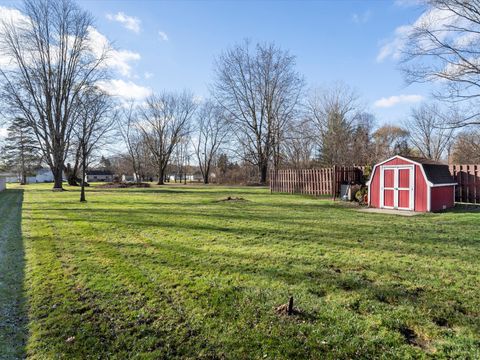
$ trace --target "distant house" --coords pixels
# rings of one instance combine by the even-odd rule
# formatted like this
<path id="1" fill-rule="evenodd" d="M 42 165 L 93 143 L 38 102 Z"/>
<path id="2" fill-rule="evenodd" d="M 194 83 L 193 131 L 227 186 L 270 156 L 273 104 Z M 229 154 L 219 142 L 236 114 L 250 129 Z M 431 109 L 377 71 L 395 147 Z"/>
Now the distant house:
<path id="1" fill-rule="evenodd" d="M 87 170 L 86 172 L 85 181 L 88 182 L 112 182 L 114 178 L 114 173 L 109 170 Z"/>
<path id="2" fill-rule="evenodd" d="M 137 175 L 134 173 L 133 175 L 123 174 L 121 178 L 122 182 L 136 182 L 137 180 Z"/>
<path id="3" fill-rule="evenodd" d="M 187 182 L 197 182 L 202 180 L 202 178 L 201 173 L 192 173 L 194 174 L 188 173 L 190 174 L 181 174 L 183 175 L 177 174 L 171 174 L 167 176 L 168 181 L 173 182 L 181 182 L 185 180 L 185 177 Z"/>
<path id="4" fill-rule="evenodd" d="M 53 174 L 49 168 L 42 168 L 37 171 L 33 181 L 31 182 L 40 183 L 45 183 L 52 182 L 54 181 L 54 177 Z"/>

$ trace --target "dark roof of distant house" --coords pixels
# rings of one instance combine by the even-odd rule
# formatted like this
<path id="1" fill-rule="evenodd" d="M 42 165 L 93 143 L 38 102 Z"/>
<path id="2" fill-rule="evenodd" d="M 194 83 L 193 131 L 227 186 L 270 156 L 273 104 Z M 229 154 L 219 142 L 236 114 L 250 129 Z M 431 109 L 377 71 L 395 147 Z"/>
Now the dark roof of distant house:
<path id="1" fill-rule="evenodd" d="M 433 184 L 450 184 L 455 182 L 449 170 L 449 166 L 444 163 L 437 161 L 425 158 L 408 156 L 403 157 L 405 158 L 418 163 L 421 164 L 425 172 L 427 179 Z"/>
<path id="2" fill-rule="evenodd" d="M 109 170 L 103 170 L 98 169 L 94 170 L 87 170 L 86 173 L 88 175 L 113 175 L 113 172 Z"/>

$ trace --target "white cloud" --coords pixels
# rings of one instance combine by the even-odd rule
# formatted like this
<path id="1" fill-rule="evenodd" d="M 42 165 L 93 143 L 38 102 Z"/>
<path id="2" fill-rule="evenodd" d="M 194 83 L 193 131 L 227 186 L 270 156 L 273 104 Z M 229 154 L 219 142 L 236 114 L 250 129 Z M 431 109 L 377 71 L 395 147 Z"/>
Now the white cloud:
<path id="1" fill-rule="evenodd" d="M 7 129 L 8 128 L 0 128 L 0 138 L 2 138 L 6 137 L 8 132 Z"/>
<path id="2" fill-rule="evenodd" d="M 129 16 L 122 12 L 118 12 L 117 14 L 108 14 L 106 15 L 107 19 L 121 23 L 125 28 L 134 32 L 138 34 L 140 32 L 141 28 L 140 29 L 141 20 L 135 17 Z"/>
<path id="3" fill-rule="evenodd" d="M 145 79 L 149 79 L 153 77 L 155 75 L 152 73 L 147 71 L 147 72 L 144 73 L 144 77 Z"/>
<path id="4" fill-rule="evenodd" d="M 366 10 L 366 11 L 360 14 L 358 13 L 354 13 L 352 16 L 352 21 L 357 24 L 364 24 L 368 22 L 371 19 L 372 13 L 370 10 Z"/>
<path id="5" fill-rule="evenodd" d="M 152 92 L 149 88 L 138 85 L 131 81 L 126 81 L 119 79 L 112 79 L 114 80 L 102 81 L 98 83 L 100 88 L 110 94 L 110 95 L 117 96 L 125 100 L 132 99 L 136 100 L 140 100 L 145 98 L 149 96 Z"/>
<path id="6" fill-rule="evenodd" d="M 399 95 L 395 96 L 391 96 L 387 98 L 385 97 L 378 100 L 374 102 L 374 107 L 381 108 L 388 108 L 399 104 L 412 103 L 416 103 L 421 102 L 424 98 L 423 96 L 419 95 Z"/>
<path id="7" fill-rule="evenodd" d="M 29 19 L 18 10 L 8 7 L 0 6 L 0 37 L 1 35 L 1 25 L 3 22 L 8 25 L 12 24 L 16 26 L 21 26 L 25 25 L 29 23 Z M 0 54 L 0 67 L 4 69 L 9 68 L 13 66 L 12 59 L 8 55 L 4 54 Z"/>
<path id="8" fill-rule="evenodd" d="M 169 40 L 168 36 L 165 32 L 161 31 L 159 31 L 159 34 L 158 32 L 161 41 L 167 41 Z"/>
<path id="9" fill-rule="evenodd" d="M 415 29 L 428 27 L 431 23 L 435 25 L 436 33 L 435 35 L 442 41 L 447 35 L 447 31 L 445 31 L 448 27 L 458 21 L 458 16 L 447 10 L 431 8 L 420 15 L 418 19 L 411 25 L 403 25 L 396 28 L 393 37 L 383 43 L 376 58 L 377 62 L 381 62 L 387 58 L 391 58 L 395 60 L 399 59 L 406 46 L 409 37 Z"/>
<path id="10" fill-rule="evenodd" d="M 140 60 L 141 58 L 140 54 L 127 50 L 121 50 L 113 49 L 110 43 L 106 37 L 93 27 L 89 27 L 89 33 L 90 45 L 95 56 L 101 56 L 105 50 L 108 50 L 109 55 L 105 62 L 105 66 L 112 68 L 117 71 L 124 76 L 131 76 L 131 62 Z"/>

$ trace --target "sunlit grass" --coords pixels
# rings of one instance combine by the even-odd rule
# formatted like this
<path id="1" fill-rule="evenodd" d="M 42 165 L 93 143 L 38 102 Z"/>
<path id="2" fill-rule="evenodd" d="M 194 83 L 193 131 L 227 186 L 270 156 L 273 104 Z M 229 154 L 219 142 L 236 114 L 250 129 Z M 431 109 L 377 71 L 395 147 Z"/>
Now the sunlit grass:
<path id="1" fill-rule="evenodd" d="M 25 353 L 32 358 L 199 358 L 333 358 L 480 357 L 480 303 L 478 288 L 480 281 L 480 214 L 456 212 L 405 217 L 361 213 L 329 201 L 300 196 L 269 194 L 267 189 L 188 186 L 169 186 L 146 189 L 114 189 L 88 188 L 86 204 L 79 204 L 77 188 L 59 193 L 50 191 L 48 185 L 32 185 L 25 188 L 23 205 L 22 232 L 25 251 L 25 282 L 29 335 Z M 299 312 L 290 317 L 276 313 L 275 307 L 288 301 L 292 295 Z M 246 201 L 217 201 L 229 197 L 243 197 Z M 11 193 L 0 194 L 0 201 Z"/>

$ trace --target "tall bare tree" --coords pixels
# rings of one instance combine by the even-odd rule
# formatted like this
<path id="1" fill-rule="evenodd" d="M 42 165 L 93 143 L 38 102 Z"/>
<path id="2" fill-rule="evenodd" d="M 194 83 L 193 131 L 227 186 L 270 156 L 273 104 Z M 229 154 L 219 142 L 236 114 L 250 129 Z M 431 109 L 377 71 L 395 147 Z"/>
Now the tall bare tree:
<path id="1" fill-rule="evenodd" d="M 409 139 L 411 143 L 419 152 L 423 157 L 439 161 L 443 156 L 447 155 L 447 151 L 450 147 L 453 141 L 454 129 L 446 124 L 445 118 L 440 112 L 439 107 L 434 104 L 424 104 L 417 108 L 413 109 L 410 118 L 405 122 L 405 127 L 409 129 Z"/>
<path id="2" fill-rule="evenodd" d="M 165 171 L 173 151 L 180 142 L 190 132 L 190 123 L 197 107 L 197 105 L 193 98 L 192 94 L 185 91 L 182 93 L 173 93 L 167 92 L 157 95 L 154 94 L 147 98 L 146 102 L 139 110 L 140 115 L 137 125 L 141 131 L 146 145 L 151 153 L 157 172 L 159 185 L 164 184 Z"/>
<path id="3" fill-rule="evenodd" d="M 23 117 L 35 133 L 45 160 L 54 175 L 54 189 L 62 189 L 62 173 L 74 126 L 77 100 L 83 89 L 104 77 L 104 70 L 101 66 L 107 55 L 107 51 L 93 51 L 90 37 L 93 21 L 90 14 L 82 10 L 71 0 L 24 0 L 22 12 L 24 16 L 21 22 L 4 21 L 0 25 L 0 52 L 10 60 L 10 66 L 0 68 L 0 77 L 2 84 L 1 98 L 13 114 Z"/>
<path id="4" fill-rule="evenodd" d="M 280 137 L 285 126 L 294 117 L 304 85 L 303 79 L 295 69 L 295 57 L 273 44 L 257 44 L 252 51 L 249 41 L 245 41 L 226 51 L 216 59 L 215 80 L 213 88 L 213 94 L 217 101 L 229 114 L 233 128 L 241 149 L 239 153 L 245 160 L 258 167 L 260 184 L 265 184 L 267 179 L 268 167 L 272 157 L 275 145 L 282 141 Z"/>
<path id="5" fill-rule="evenodd" d="M 412 82 L 433 82 L 438 85 L 443 85 L 435 95 L 443 100 L 448 100 L 455 103 L 466 102 L 466 115 L 460 119 L 456 119 L 451 125 L 459 127 L 471 124 L 480 124 L 480 109 L 477 103 L 480 96 L 480 1 L 452 0 L 430 0 L 425 2 L 427 6 L 426 10 L 416 22 L 407 28 L 407 43 L 404 49 L 403 68 L 407 81 Z"/>
<path id="6" fill-rule="evenodd" d="M 97 88 L 90 88 L 83 92 L 78 100 L 81 104 L 78 104 L 79 111 L 78 118 L 74 131 L 79 149 L 79 153 L 81 157 L 81 169 L 82 169 L 80 202 L 86 202 L 85 192 L 86 172 L 91 160 L 92 153 L 101 146 L 106 144 L 106 136 L 115 122 L 115 115 L 114 108 L 111 97 Z"/>
<path id="7" fill-rule="evenodd" d="M 344 84 L 336 84 L 335 86 L 325 89 L 315 90 L 308 99 L 307 104 L 307 116 L 315 127 L 317 131 L 317 139 L 320 150 L 320 158 L 321 164 L 325 166 L 340 165 L 347 165 L 353 163 L 352 150 L 353 134 L 358 116 L 362 110 L 359 102 L 359 98 L 355 91 Z"/>
<path id="8" fill-rule="evenodd" d="M 144 172 L 143 170 L 144 158 L 143 156 L 145 143 L 144 143 L 141 131 L 137 124 L 139 115 L 134 101 L 130 100 L 122 110 L 117 118 L 117 129 L 124 142 L 132 168 L 134 177 L 137 183 L 140 183 L 142 179 L 141 176 Z"/>
<path id="9" fill-rule="evenodd" d="M 193 145 L 203 179 L 204 184 L 208 184 L 211 170 L 215 159 L 219 150 L 226 142 L 229 126 L 226 113 L 222 108 L 211 101 L 206 101 L 201 107 L 197 115 L 197 122 L 196 137 L 193 141 Z"/>

